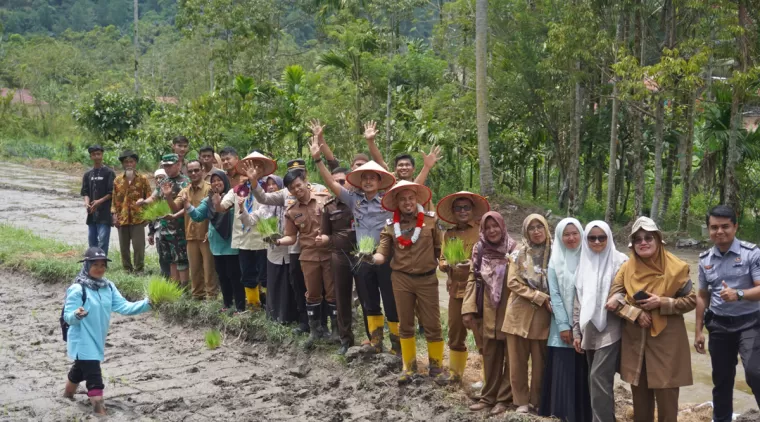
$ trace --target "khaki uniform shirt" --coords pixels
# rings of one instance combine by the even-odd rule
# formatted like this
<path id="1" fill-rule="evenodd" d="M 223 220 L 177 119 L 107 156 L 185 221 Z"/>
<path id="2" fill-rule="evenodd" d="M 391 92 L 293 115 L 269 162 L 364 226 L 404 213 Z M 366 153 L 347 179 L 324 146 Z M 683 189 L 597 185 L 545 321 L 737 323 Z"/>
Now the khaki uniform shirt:
<path id="1" fill-rule="evenodd" d="M 437 223 L 437 219 L 434 212 L 428 211 L 425 216 L 419 239 L 411 246 L 402 248 L 395 239 L 393 221 L 389 219 L 385 228 L 381 233 L 379 246 L 376 252 L 391 258 L 390 265 L 392 270 L 417 275 L 435 271 L 438 264 L 437 259 L 440 254 L 442 237 Z M 416 212 L 412 217 L 401 216 L 400 225 L 402 236 L 408 238 L 412 235 L 416 225 Z"/>
<path id="2" fill-rule="evenodd" d="M 475 221 L 470 221 L 465 229 L 456 226 L 448 230 L 444 233 L 444 243 L 450 240 L 457 239 L 462 239 L 468 257 L 472 257 L 472 252 L 473 246 L 479 241 L 480 227 L 480 223 Z M 454 266 L 450 267 L 447 273 L 447 289 L 451 298 L 462 299 L 464 298 L 470 272 L 470 265 L 465 266 Z M 447 264 L 442 252 L 438 265 Z"/>
<path id="3" fill-rule="evenodd" d="M 204 181 L 210 183 L 211 183 L 211 178 L 212 174 L 216 171 L 221 171 L 221 170 L 215 167 L 212 167 L 212 169 L 206 173 L 204 169 Z"/>
<path id="4" fill-rule="evenodd" d="M 194 207 L 198 207 L 203 199 L 208 196 L 212 186 L 208 183 L 204 181 L 196 188 L 192 183 L 181 190 L 178 196 L 185 196 Z M 187 217 L 184 219 L 185 227 L 185 236 L 186 240 L 205 240 L 208 233 L 209 220 L 205 220 L 202 222 L 196 222 L 192 220 L 192 218 Z M 183 205 L 179 198 L 175 198 L 175 204 L 182 207 Z"/>
<path id="5" fill-rule="evenodd" d="M 516 262 L 517 253 L 510 257 L 507 279 L 507 286 L 510 291 L 509 302 L 502 329 L 506 333 L 532 340 L 548 340 L 551 316 L 544 306 L 544 302 L 549 299 L 550 295 L 534 289 L 527 284 L 520 275 L 519 266 Z"/>
<path id="6" fill-rule="evenodd" d="M 285 236 L 298 236 L 301 248 L 300 261 L 320 261 L 331 260 L 329 245 L 317 246 L 315 240 L 320 230 L 323 210 L 325 203 L 330 199 L 330 195 L 325 192 L 311 192 L 309 202 L 303 203 L 296 201 L 287 207 L 285 213 L 286 223 L 284 233 Z"/>
<path id="7" fill-rule="evenodd" d="M 482 334 L 483 338 L 502 340 L 506 340 L 506 334 L 502 329 L 511 292 L 507 285 L 507 278 L 506 275 L 503 281 L 500 303 L 494 304 L 491 299 L 491 294 L 489 285 L 481 280 L 483 284 L 483 297 Z M 470 271 L 466 286 L 466 290 L 461 311 L 462 315 L 471 314 L 477 314 L 476 278 L 474 272 Z"/>

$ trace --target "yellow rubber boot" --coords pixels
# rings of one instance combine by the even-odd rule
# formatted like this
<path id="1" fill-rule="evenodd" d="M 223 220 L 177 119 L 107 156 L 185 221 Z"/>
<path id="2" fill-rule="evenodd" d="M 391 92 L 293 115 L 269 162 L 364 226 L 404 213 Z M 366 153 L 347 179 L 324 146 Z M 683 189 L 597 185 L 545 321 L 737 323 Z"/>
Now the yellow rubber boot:
<path id="1" fill-rule="evenodd" d="M 261 307 L 259 288 L 258 287 L 252 288 L 245 287 L 246 298 L 248 306 L 257 307 Z"/>
<path id="2" fill-rule="evenodd" d="M 434 378 L 442 375 L 443 371 L 443 365 L 442 367 L 443 359 L 444 345 L 443 341 L 436 341 L 434 342 L 428 342 L 429 368 L 429 376 L 434 377 Z"/>
<path id="3" fill-rule="evenodd" d="M 367 353 L 381 353 L 383 349 L 384 319 L 383 315 L 371 315 L 367 317 L 367 321 L 370 339 L 370 343 L 362 346 L 362 352 Z"/>
<path id="4" fill-rule="evenodd" d="M 449 367 L 451 374 L 451 382 L 461 382 L 463 376 L 467 361 L 468 353 L 467 351 L 459 351 L 451 350 L 449 356 Z"/>
<path id="5" fill-rule="evenodd" d="M 388 324 L 390 333 L 389 334 L 391 345 L 391 353 L 398 356 L 401 355 L 401 348 L 399 332 L 399 322 L 390 322 L 389 320 Z"/>
<path id="6" fill-rule="evenodd" d="M 399 377 L 398 382 L 401 385 L 407 384 L 412 381 L 416 374 L 417 370 L 416 355 L 416 339 L 412 337 L 410 338 L 400 338 L 400 344 L 402 357 L 403 369 L 402 375 Z"/>

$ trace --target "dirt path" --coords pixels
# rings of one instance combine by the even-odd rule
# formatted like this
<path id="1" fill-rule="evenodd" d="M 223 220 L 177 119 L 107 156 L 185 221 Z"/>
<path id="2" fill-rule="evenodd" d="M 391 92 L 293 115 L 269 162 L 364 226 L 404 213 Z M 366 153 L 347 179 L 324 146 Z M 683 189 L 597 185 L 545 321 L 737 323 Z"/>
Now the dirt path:
<path id="1" fill-rule="evenodd" d="M 395 386 L 398 359 L 387 355 L 378 361 L 354 367 L 322 354 L 307 355 L 293 347 L 243 343 L 232 336 L 226 337 L 223 346 L 213 351 L 207 350 L 203 337 L 203 329 L 170 324 L 151 313 L 135 317 L 114 316 L 107 344 L 103 369 L 110 420 L 217 420 L 223 418 L 242 420 L 384 421 L 401 420 L 467 420 L 471 417 L 451 400 L 441 401 L 450 391 L 435 387 L 429 382 L 403 389 Z M 60 397 L 70 363 L 60 336 L 58 319 L 65 284 L 52 285 L 42 284 L 30 278 L 0 271 L 0 339 L 0 374 L 4 381 L 0 386 L 0 419 L 56 421 L 88 417 L 90 411 L 86 395 L 78 394 L 73 402 Z"/>

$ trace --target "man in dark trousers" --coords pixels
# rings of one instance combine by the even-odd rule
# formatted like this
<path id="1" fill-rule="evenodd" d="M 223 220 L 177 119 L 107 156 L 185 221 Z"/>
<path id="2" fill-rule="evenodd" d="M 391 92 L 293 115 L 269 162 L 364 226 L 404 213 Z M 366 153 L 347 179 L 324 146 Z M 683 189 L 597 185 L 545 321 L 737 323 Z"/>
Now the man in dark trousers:
<path id="1" fill-rule="evenodd" d="M 747 381 L 760 407 L 760 249 L 754 244 L 740 240 L 735 237 L 738 227 L 736 212 L 728 206 L 720 205 L 711 209 L 707 217 L 707 224 L 714 247 L 700 254 L 699 269 L 699 293 L 697 297 L 695 347 L 698 353 L 705 354 L 705 338 L 702 331 L 704 325 L 708 331 L 713 384 L 713 421 L 718 422 L 732 421 L 733 393 L 737 362 L 737 355 L 741 356 Z"/>
<path id="2" fill-rule="evenodd" d="M 81 194 L 84 198 L 84 205 L 87 211 L 88 243 L 88 247 L 99 247 L 108 255 L 110 235 L 112 223 L 111 202 L 115 173 L 109 168 L 103 164 L 103 147 L 99 145 L 93 145 L 88 148 L 88 152 L 93 163 L 93 167 L 84 174 L 82 182 Z"/>

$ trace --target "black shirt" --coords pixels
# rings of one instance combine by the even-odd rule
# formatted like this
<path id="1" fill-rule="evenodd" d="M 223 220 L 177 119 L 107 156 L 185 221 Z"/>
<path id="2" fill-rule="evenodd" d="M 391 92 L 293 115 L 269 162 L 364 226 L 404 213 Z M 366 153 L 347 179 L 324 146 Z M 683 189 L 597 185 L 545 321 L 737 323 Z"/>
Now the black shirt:
<path id="1" fill-rule="evenodd" d="M 111 169 L 106 166 L 98 168 L 92 168 L 85 173 L 82 181 L 81 196 L 88 196 L 91 202 L 104 197 L 107 195 L 112 194 L 115 174 Z M 112 223 L 111 210 L 111 200 L 109 199 L 101 204 L 93 213 L 87 215 L 86 224 L 106 224 L 110 225 Z"/>

